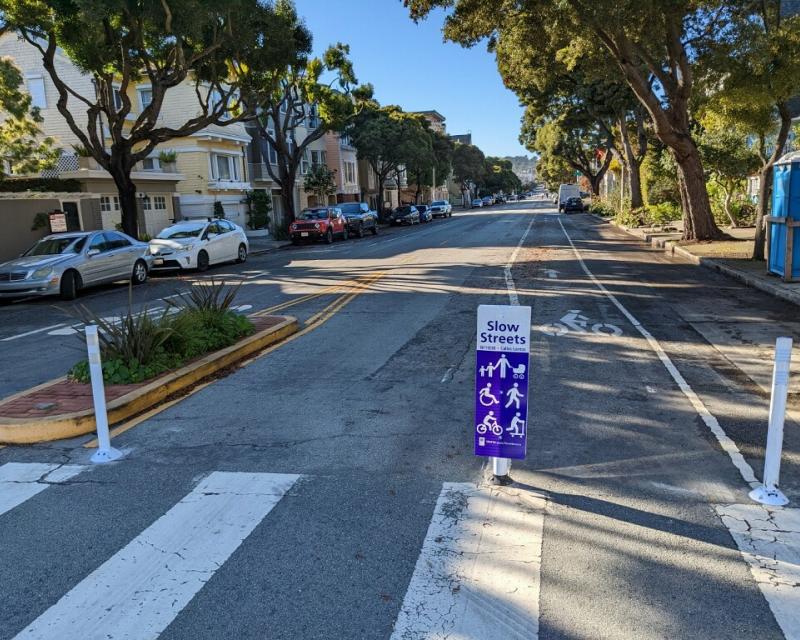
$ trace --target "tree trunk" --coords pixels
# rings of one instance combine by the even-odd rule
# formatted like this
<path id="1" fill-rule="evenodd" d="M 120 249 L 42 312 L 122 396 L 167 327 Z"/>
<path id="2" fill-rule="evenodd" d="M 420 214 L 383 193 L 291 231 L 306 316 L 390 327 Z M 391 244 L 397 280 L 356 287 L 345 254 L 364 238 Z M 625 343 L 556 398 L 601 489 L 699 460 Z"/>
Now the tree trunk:
<path id="1" fill-rule="evenodd" d="M 724 192 L 723 209 L 730 222 L 732 228 L 737 228 L 738 226 L 737 222 L 732 214 L 730 207 L 732 199 L 733 193 L 733 189 L 730 189 L 723 185 L 720 185 Z"/>
<path id="2" fill-rule="evenodd" d="M 720 239 L 723 235 L 714 221 L 707 192 L 705 175 L 699 153 L 695 145 L 691 142 L 689 148 L 683 149 L 684 153 L 673 151 L 678 167 L 684 216 L 684 230 L 682 239 L 687 241 Z"/>
<path id="3" fill-rule="evenodd" d="M 283 228 L 288 232 L 290 225 L 294 222 L 296 213 L 295 208 L 294 193 L 295 181 L 296 177 L 295 172 L 283 170 L 280 183 L 281 187 L 281 196 L 284 212 Z"/>
<path id="4" fill-rule="evenodd" d="M 760 171 L 759 198 L 756 216 L 755 240 L 752 259 L 764 261 L 765 257 L 766 218 L 769 214 L 771 203 L 770 202 L 773 184 L 774 165 L 783 154 L 788 136 L 791 129 L 792 119 L 786 103 L 778 103 L 778 110 L 781 116 L 781 125 L 775 142 L 775 146 L 771 155 Z"/>
<path id="5" fill-rule="evenodd" d="M 386 219 L 384 208 L 384 190 L 385 178 L 378 174 L 377 178 L 378 184 L 377 208 L 378 214 L 378 219 L 382 221 Z"/>
<path id="6" fill-rule="evenodd" d="M 630 196 L 631 208 L 635 210 L 643 207 L 643 200 L 641 184 L 641 160 L 639 160 L 626 134 L 626 130 L 622 129 L 623 133 L 622 137 L 623 149 L 624 153 L 623 160 Z M 620 119 L 619 123 L 621 128 L 626 124 L 624 119 Z"/>
<path id="7" fill-rule="evenodd" d="M 138 239 L 139 224 L 136 194 L 136 184 L 131 180 L 130 171 L 125 170 L 124 166 L 112 166 L 109 169 L 118 191 L 121 211 L 121 222 L 123 232 L 135 239 Z"/>
<path id="8" fill-rule="evenodd" d="M 752 258 L 754 260 L 765 260 L 766 218 L 769 214 L 772 189 L 774 162 L 767 162 L 762 168 L 759 173 L 759 193 L 755 224 L 754 248 Z"/>

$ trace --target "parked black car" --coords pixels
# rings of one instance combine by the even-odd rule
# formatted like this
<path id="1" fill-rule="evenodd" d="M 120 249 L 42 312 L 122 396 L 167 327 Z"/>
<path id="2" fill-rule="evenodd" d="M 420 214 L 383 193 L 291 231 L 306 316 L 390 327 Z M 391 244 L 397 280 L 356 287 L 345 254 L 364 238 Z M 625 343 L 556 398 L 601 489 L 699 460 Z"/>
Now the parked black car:
<path id="1" fill-rule="evenodd" d="M 374 236 L 378 234 L 378 217 L 377 212 L 370 209 L 367 203 L 363 202 L 353 202 L 351 203 L 340 203 L 337 207 L 341 210 L 343 215 L 346 219 L 350 234 L 354 235 L 358 237 L 363 237 L 367 231 L 371 232 Z"/>
<path id="2" fill-rule="evenodd" d="M 429 206 L 424 204 L 420 205 L 415 205 L 419 213 L 420 217 L 420 222 L 424 223 L 432 221 L 433 215 L 431 211 Z"/>
<path id="3" fill-rule="evenodd" d="M 416 206 L 410 205 L 406 205 L 395 208 L 390 217 L 390 223 L 393 225 L 400 225 L 407 224 L 411 225 L 420 223 L 420 216 Z"/>
<path id="4" fill-rule="evenodd" d="M 563 209 L 565 213 L 576 212 L 584 212 L 585 209 L 584 204 L 582 199 L 578 197 L 572 197 L 568 198 L 564 204 Z"/>

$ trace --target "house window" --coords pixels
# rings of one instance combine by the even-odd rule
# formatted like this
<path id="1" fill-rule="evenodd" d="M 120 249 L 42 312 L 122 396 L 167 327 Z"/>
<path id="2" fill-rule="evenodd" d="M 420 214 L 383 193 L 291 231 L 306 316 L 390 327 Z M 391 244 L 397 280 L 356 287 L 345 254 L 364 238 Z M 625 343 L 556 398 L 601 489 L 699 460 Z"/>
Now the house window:
<path id="1" fill-rule="evenodd" d="M 164 211 L 167 209 L 166 202 L 166 197 L 158 195 L 153 197 L 153 210 Z"/>
<path id="2" fill-rule="evenodd" d="M 269 142 L 267 143 L 268 149 L 269 163 L 272 165 L 276 165 L 278 160 L 276 150 L 274 146 Z M 274 130 L 269 129 L 270 136 L 274 138 L 275 134 Z"/>
<path id="3" fill-rule="evenodd" d="M 160 170 L 160 161 L 158 157 L 150 157 L 142 159 L 142 169 L 145 171 L 156 171 Z"/>
<path id="4" fill-rule="evenodd" d="M 119 196 L 101 196 L 100 201 L 100 208 L 102 212 L 114 212 L 120 210 L 119 200 Z"/>
<path id="5" fill-rule="evenodd" d="M 307 148 L 303 153 L 300 169 L 301 175 L 307 174 L 309 170 L 309 156 Z"/>
<path id="6" fill-rule="evenodd" d="M 348 135 L 340 135 L 340 145 L 343 146 L 352 146 L 352 142 L 350 136 Z"/>
<path id="7" fill-rule="evenodd" d="M 115 86 L 112 89 L 114 108 L 117 112 L 121 110 L 123 105 L 122 96 L 119 87 Z"/>
<path id="8" fill-rule="evenodd" d="M 146 195 L 145 195 L 141 197 L 142 206 L 142 210 L 144 211 L 148 211 L 152 209 L 152 204 L 150 196 Z"/>
<path id="9" fill-rule="evenodd" d="M 212 176 L 214 180 L 229 181 L 238 181 L 239 177 L 237 156 L 222 154 L 212 154 Z"/>
<path id="10" fill-rule="evenodd" d="M 355 184 L 356 180 L 355 175 L 356 171 L 355 167 L 355 163 L 349 162 L 344 162 L 345 184 Z"/>
<path id="11" fill-rule="evenodd" d="M 43 76 L 37 75 L 31 75 L 26 77 L 26 83 L 27 89 L 32 99 L 31 103 L 33 107 L 43 109 L 47 108 L 45 85 Z"/>
<path id="12" fill-rule="evenodd" d="M 322 150 L 321 151 L 311 150 L 311 162 L 314 167 L 326 164 L 326 151 Z"/>
<path id="13" fill-rule="evenodd" d="M 141 88 L 137 89 L 141 110 L 143 110 L 151 104 L 153 98 L 152 93 L 152 89 L 148 87 L 149 88 Z"/>

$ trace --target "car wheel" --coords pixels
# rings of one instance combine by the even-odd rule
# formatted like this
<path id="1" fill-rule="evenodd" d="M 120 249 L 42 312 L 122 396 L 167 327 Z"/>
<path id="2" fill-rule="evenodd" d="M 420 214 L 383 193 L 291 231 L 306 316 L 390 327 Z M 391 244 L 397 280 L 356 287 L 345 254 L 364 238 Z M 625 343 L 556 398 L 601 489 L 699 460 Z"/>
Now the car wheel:
<path id="1" fill-rule="evenodd" d="M 346 226 L 345 226 L 342 233 L 342 239 L 346 241 L 347 240 L 349 239 L 349 228 Z"/>
<path id="2" fill-rule="evenodd" d="M 60 286 L 60 296 L 62 300 L 73 300 L 77 297 L 80 286 L 80 280 L 78 274 L 74 271 L 67 271 L 62 276 Z"/>
<path id="3" fill-rule="evenodd" d="M 209 257 L 206 251 L 202 250 L 198 253 L 197 262 L 197 270 L 202 272 L 207 270 L 209 266 Z"/>
<path id="4" fill-rule="evenodd" d="M 334 235 L 332 229 L 329 227 L 326 233 L 325 240 L 327 244 L 332 244 L 334 241 Z"/>
<path id="5" fill-rule="evenodd" d="M 359 238 L 363 238 L 365 234 L 364 233 L 363 223 L 358 225 L 357 233 L 357 237 Z"/>
<path id="6" fill-rule="evenodd" d="M 236 263 L 244 263 L 247 259 L 247 248 L 244 243 L 239 245 Z"/>
<path id="7" fill-rule="evenodd" d="M 371 230 L 373 235 L 374 236 L 378 234 L 378 226 L 377 221 L 373 226 Z"/>
<path id="8" fill-rule="evenodd" d="M 146 282 L 148 276 L 147 267 L 143 260 L 137 260 L 133 268 L 131 279 L 132 285 L 138 285 L 142 284 Z"/>

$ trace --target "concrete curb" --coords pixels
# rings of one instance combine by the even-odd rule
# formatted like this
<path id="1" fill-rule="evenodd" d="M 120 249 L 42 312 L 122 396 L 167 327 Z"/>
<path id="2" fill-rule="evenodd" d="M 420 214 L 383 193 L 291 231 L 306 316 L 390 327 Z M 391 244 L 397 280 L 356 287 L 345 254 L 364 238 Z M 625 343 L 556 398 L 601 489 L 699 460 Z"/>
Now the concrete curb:
<path id="1" fill-rule="evenodd" d="M 800 294 L 792 291 L 788 291 L 780 287 L 751 274 L 722 263 L 715 259 L 697 256 L 680 246 L 674 241 L 668 238 L 658 237 L 666 234 L 654 234 L 640 233 L 599 216 L 593 216 L 598 219 L 613 226 L 618 229 L 657 248 L 661 248 L 670 257 L 679 256 L 692 264 L 716 271 L 736 280 L 746 285 L 793 304 L 800 306 Z"/>
<path id="2" fill-rule="evenodd" d="M 297 318 L 289 316 L 275 316 L 283 319 L 280 323 L 258 332 L 231 346 L 204 356 L 186 366 L 155 379 L 141 387 L 108 403 L 108 421 L 113 425 L 155 406 L 171 395 L 195 384 L 205 378 L 249 356 L 281 341 L 300 330 Z M 96 429 L 93 408 L 79 412 L 50 416 L 43 418 L 0 418 L 0 444 L 30 444 L 70 438 L 91 433 Z M 38 388 L 59 382 L 62 378 L 38 386 Z"/>
<path id="3" fill-rule="evenodd" d="M 261 255 L 274 252 L 279 251 L 288 247 L 292 246 L 291 243 L 286 243 L 278 246 L 262 249 L 255 249 L 250 251 L 248 254 L 252 256 Z"/>

